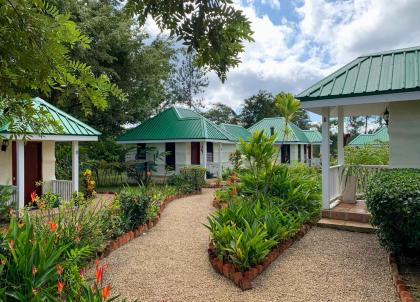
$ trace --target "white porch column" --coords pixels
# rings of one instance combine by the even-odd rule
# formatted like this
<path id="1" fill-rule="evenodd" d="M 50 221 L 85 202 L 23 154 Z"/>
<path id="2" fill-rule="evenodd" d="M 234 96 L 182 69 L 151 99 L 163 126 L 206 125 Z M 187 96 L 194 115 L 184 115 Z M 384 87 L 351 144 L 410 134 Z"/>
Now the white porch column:
<path id="1" fill-rule="evenodd" d="M 203 162 L 203 167 L 207 169 L 207 142 L 205 141 L 203 141 L 203 149 L 202 147 L 203 153 L 203 159 L 202 164 Z M 206 179 L 206 174 L 204 175 L 205 179 Z"/>
<path id="2" fill-rule="evenodd" d="M 79 148 L 78 141 L 72 141 L 72 191 L 74 192 L 78 192 L 79 190 Z"/>
<path id="3" fill-rule="evenodd" d="M 343 107 L 339 105 L 337 109 L 338 113 L 338 130 L 337 145 L 338 165 L 344 165 L 344 144 L 343 140 L 344 136 L 344 124 Z"/>
<path id="4" fill-rule="evenodd" d="M 222 175 L 222 151 L 221 153 L 222 149 L 222 143 L 219 143 L 218 148 L 218 176 L 221 177 Z"/>
<path id="5" fill-rule="evenodd" d="M 322 205 L 323 209 L 329 209 L 329 160 L 330 156 L 329 133 L 329 108 L 325 106 L 322 110 L 322 143 L 321 147 L 322 159 Z"/>
<path id="6" fill-rule="evenodd" d="M 16 143 L 16 195 L 19 209 L 24 208 L 25 204 L 25 196 L 24 198 L 25 193 L 24 170 L 25 172 L 24 163 L 24 149 L 25 145 L 23 140 L 17 140 Z"/>

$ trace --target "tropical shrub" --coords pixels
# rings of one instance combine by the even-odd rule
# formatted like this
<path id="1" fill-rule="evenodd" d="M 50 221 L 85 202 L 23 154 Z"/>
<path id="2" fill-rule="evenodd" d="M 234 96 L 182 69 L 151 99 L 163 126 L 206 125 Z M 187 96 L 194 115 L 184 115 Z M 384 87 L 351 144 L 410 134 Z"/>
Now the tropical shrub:
<path id="1" fill-rule="evenodd" d="M 194 166 L 186 167 L 181 169 L 179 174 L 171 175 L 168 179 L 167 184 L 176 187 L 179 193 L 183 194 L 190 193 L 200 192 L 205 183 L 205 177 L 206 169 L 202 167 Z"/>
<path id="2" fill-rule="evenodd" d="M 147 192 L 147 187 L 139 187 L 137 188 L 127 187 L 122 190 L 116 197 L 114 201 L 120 209 L 121 221 L 121 226 L 124 231 L 128 231 L 132 230 L 145 223 L 147 218 L 147 214 L 148 208 L 150 204 L 151 199 Z"/>
<path id="3" fill-rule="evenodd" d="M 274 206 L 263 200 L 261 201 L 241 200 L 236 203 L 229 202 L 227 207 L 221 209 L 210 216 L 206 226 L 209 230 L 219 258 L 231 262 L 239 269 L 244 271 L 261 262 L 275 245 L 282 240 L 289 238 L 297 233 L 305 218 L 295 214 L 283 212 L 280 208 Z"/>
<path id="4" fill-rule="evenodd" d="M 388 249 L 398 254 L 419 255 L 420 251 L 420 170 L 410 169 L 391 169 L 378 172 L 369 182 L 366 193 L 366 204 L 369 211 L 372 215 L 371 223 L 378 227 L 377 234 L 382 245 Z"/>
<path id="5" fill-rule="evenodd" d="M 377 145 L 367 145 L 359 147 L 346 146 L 344 149 L 345 161 L 346 163 L 350 163 L 354 165 L 388 165 L 389 161 L 389 145 L 384 143 Z"/>
<path id="6" fill-rule="evenodd" d="M 83 173 L 83 182 L 85 194 L 85 198 L 90 199 L 88 198 L 93 198 L 95 194 L 96 182 L 93 180 L 92 171 L 88 169 L 86 169 Z"/>
<path id="7" fill-rule="evenodd" d="M 242 156 L 241 152 L 238 150 L 235 151 L 229 154 L 229 161 L 231 162 L 234 171 L 239 171 L 243 163 Z"/>

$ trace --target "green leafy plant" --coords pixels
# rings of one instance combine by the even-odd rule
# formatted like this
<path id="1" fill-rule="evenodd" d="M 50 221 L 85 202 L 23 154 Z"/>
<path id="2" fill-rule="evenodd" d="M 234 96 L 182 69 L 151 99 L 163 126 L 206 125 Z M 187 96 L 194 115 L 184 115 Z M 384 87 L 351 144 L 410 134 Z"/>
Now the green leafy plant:
<path id="1" fill-rule="evenodd" d="M 378 172 L 375 176 L 371 178 L 366 191 L 366 204 L 369 211 L 372 215 L 371 223 L 378 228 L 377 233 L 379 239 L 382 245 L 388 249 L 398 254 L 417 255 L 420 253 L 420 170 L 410 169 L 391 169 Z"/>
<path id="2" fill-rule="evenodd" d="M 16 207 L 16 203 L 12 201 L 12 196 L 14 189 L 10 186 L 0 186 L 0 222 L 3 222 L 8 220 L 9 216 L 9 212 L 10 208 L 14 209 Z"/>
<path id="3" fill-rule="evenodd" d="M 141 225 L 145 223 L 147 218 L 147 212 L 150 205 L 150 196 L 147 195 L 147 188 L 139 186 L 138 188 L 126 187 L 116 196 L 115 201 L 118 205 L 120 209 L 121 217 L 122 228 L 124 231 L 128 231 L 132 230 Z"/>

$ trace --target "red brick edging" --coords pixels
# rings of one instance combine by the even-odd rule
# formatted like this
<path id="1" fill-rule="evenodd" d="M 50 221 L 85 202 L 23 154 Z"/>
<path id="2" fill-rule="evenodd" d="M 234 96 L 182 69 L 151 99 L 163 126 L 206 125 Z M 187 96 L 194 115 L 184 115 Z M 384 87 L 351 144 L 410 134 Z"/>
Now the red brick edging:
<path id="1" fill-rule="evenodd" d="M 311 228 L 311 224 L 306 224 L 301 226 L 301 227 L 297 234 L 290 239 L 284 240 L 277 244 L 260 264 L 250 268 L 248 271 L 242 272 L 236 269 L 231 263 L 225 262 L 217 258 L 215 248 L 212 242 L 209 243 L 208 253 L 210 262 L 213 268 L 219 273 L 234 282 L 234 284 L 241 288 L 243 290 L 247 290 L 252 288 L 252 280 L 256 278 L 260 274 L 287 249 L 295 242 L 302 238 Z"/>
<path id="2" fill-rule="evenodd" d="M 175 195 L 168 197 L 161 202 L 160 208 L 159 212 L 157 216 L 154 220 L 149 220 L 135 229 L 127 232 L 112 240 L 108 242 L 105 248 L 102 252 L 98 252 L 98 258 L 102 259 L 108 256 L 113 251 L 126 244 L 133 239 L 138 237 L 142 235 L 146 231 L 154 227 L 158 222 L 160 220 L 161 214 L 168 204 L 174 200 L 190 196 L 195 195 L 201 194 L 201 191 L 196 193 L 184 194 L 179 195 Z"/>
<path id="3" fill-rule="evenodd" d="M 390 266 L 390 271 L 393 281 L 395 287 L 398 295 L 402 302 L 414 302 L 414 300 L 408 289 L 408 288 L 405 282 L 399 273 L 398 266 L 396 262 L 395 257 L 392 253 L 389 253 L 388 257 L 388 261 Z"/>

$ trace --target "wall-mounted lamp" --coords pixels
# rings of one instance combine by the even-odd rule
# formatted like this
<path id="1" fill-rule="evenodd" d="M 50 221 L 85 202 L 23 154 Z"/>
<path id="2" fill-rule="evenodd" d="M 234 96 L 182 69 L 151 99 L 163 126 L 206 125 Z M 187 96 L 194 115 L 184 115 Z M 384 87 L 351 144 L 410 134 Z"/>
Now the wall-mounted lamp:
<path id="1" fill-rule="evenodd" d="M 383 114 L 383 118 L 386 124 L 387 127 L 389 123 L 389 115 L 388 106 Z"/>
<path id="2" fill-rule="evenodd" d="M 9 147 L 9 140 L 3 140 L 1 146 L 1 150 L 2 152 L 6 152 L 7 150 L 8 145 Z"/>

